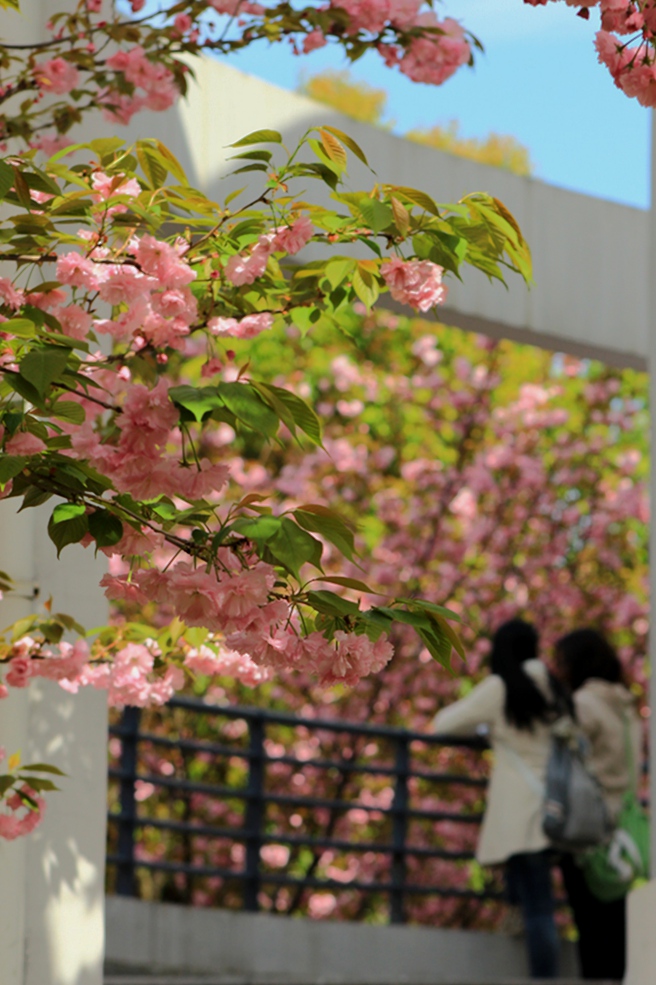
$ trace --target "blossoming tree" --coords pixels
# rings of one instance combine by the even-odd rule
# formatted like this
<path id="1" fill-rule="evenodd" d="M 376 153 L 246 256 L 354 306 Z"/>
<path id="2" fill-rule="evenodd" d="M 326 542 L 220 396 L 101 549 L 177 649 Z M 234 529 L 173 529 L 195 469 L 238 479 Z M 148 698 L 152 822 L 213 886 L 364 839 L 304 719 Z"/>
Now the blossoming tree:
<path id="1" fill-rule="evenodd" d="M 218 204 L 190 185 L 179 163 L 163 144 L 146 138 L 127 148 L 118 136 L 71 145 L 70 128 L 99 106 L 111 125 L 127 122 L 139 109 L 166 110 L 185 89 L 190 57 L 204 51 L 228 52 L 259 40 L 287 40 L 304 52 L 333 39 L 353 59 L 372 47 L 413 79 L 439 84 L 470 59 L 472 41 L 455 21 L 440 21 L 417 0 L 373 6 L 351 0 L 324 8 L 198 0 L 152 5 L 81 0 L 68 12 L 52 12 L 45 40 L 0 46 L 2 244 L 0 386 L 1 494 L 24 509 L 50 503 L 48 533 L 58 553 L 76 543 L 124 560 L 124 568 L 102 579 L 108 597 L 170 611 L 170 623 L 163 631 L 142 618 L 108 627 L 89 644 L 72 618 L 45 610 L 8 628 L 0 653 L 5 670 L 0 697 L 43 676 L 73 691 L 86 684 L 106 689 L 113 704 L 162 703 L 196 673 L 219 673 L 235 659 L 268 669 L 299 667 L 325 682 L 352 682 L 385 666 L 393 651 L 387 636 L 396 619 L 412 624 L 433 656 L 444 663 L 461 645 L 441 604 L 403 597 L 364 607 L 339 595 L 344 587 L 361 594 L 368 589 L 356 576 L 323 571 L 328 549 L 349 563 L 354 557 L 354 527 L 325 495 L 277 513 L 264 497 L 228 484 L 231 462 L 212 453 L 212 433 L 226 424 L 261 447 L 290 432 L 305 449 L 323 446 L 320 418 L 305 398 L 250 371 L 247 352 L 235 360 L 233 344 L 294 324 L 311 335 L 321 324 L 340 325 L 357 300 L 369 309 L 385 290 L 397 301 L 426 313 L 447 295 L 442 276 L 466 263 L 499 280 L 507 268 L 529 279 L 530 255 L 515 222 L 500 202 L 481 192 L 449 207 L 420 191 L 378 182 L 369 191 L 344 191 L 348 152 L 366 163 L 365 154 L 349 136 L 329 126 L 312 128 L 289 150 L 275 130 L 253 132 L 232 145 L 236 173 L 248 173 L 253 187 Z M 0 815 L 0 835 L 12 838 L 32 827 L 51 782 L 42 763 L 21 768 L 12 759 L 0 783 L 6 811 Z M 333 194 L 329 207 L 307 202 L 307 186 L 316 180 Z M 311 242 L 316 259 L 304 260 L 302 249 Z M 16 0 L 0 0 L 1 7 L 19 9 Z"/>
<path id="2" fill-rule="evenodd" d="M 321 319 L 339 320 L 355 298 L 370 307 L 382 290 L 424 312 L 444 298 L 443 272 L 467 262 L 497 277 L 504 263 L 528 277 L 528 252 L 513 219 L 496 201 L 479 194 L 449 210 L 416 190 L 379 184 L 369 192 L 345 194 L 340 187 L 348 152 L 365 157 L 347 135 L 319 126 L 289 153 L 272 130 L 245 137 L 235 148 L 240 171 L 262 172 L 250 202 L 212 203 L 190 186 L 178 163 L 162 144 L 144 139 L 132 150 L 113 138 L 69 150 L 69 130 L 100 105 L 111 123 L 126 123 L 139 109 L 166 110 L 186 88 L 190 57 L 204 51 L 232 52 L 250 43 L 288 41 L 297 54 L 336 42 L 352 61 L 371 48 L 413 80 L 440 84 L 471 59 L 476 40 L 451 18 L 441 20 L 417 0 L 344 0 L 320 7 L 209 0 L 157 4 L 80 0 L 71 11 L 53 11 L 45 40 L 1 47 L 1 136 L 7 156 L 0 167 L 0 190 L 5 206 L 2 259 L 16 274 L 2 278 L 3 356 L 3 454 L 0 476 L 4 493 L 30 507 L 56 497 L 49 530 L 58 551 L 78 541 L 133 560 L 127 578 L 107 580 L 108 594 L 172 605 L 177 622 L 165 647 L 142 627 L 120 627 L 98 638 L 91 666 L 86 643 L 60 643 L 72 620 L 46 613 L 16 627 L 3 650 L 6 686 L 25 686 L 33 675 L 53 677 L 74 688 L 86 682 L 108 687 L 115 700 L 162 701 L 184 680 L 184 659 L 220 662 L 226 645 L 262 665 L 311 665 L 322 680 L 353 680 L 384 665 L 392 652 L 385 637 L 396 609 L 410 615 L 434 654 L 445 660 L 455 638 L 442 612 L 414 602 L 346 612 L 337 595 L 308 581 L 307 564 L 320 573 L 323 544 L 330 543 L 350 559 L 353 531 L 329 505 L 314 502 L 279 517 L 255 500 L 225 501 L 220 492 L 228 471 L 203 452 L 204 436 L 214 423 L 226 422 L 273 439 L 282 427 L 320 444 L 320 421 L 304 400 L 250 378 L 245 366 L 232 379 L 226 338 L 249 337 L 291 321 L 308 330 Z M 599 5 L 603 21 L 596 48 L 618 86 L 647 105 L 654 104 L 654 10 L 650 0 L 582 0 L 580 15 Z M 33 808 L 47 777 L 31 785 L 10 769 L 0 783 L 6 802 Z M 300 197 L 299 179 L 324 182 L 336 193 L 336 210 L 311 206 Z M 199 338 L 207 346 L 206 387 L 184 381 L 184 361 Z M 326 247 L 326 260 L 288 263 L 309 241 Z M 353 258 L 348 248 L 356 242 L 370 249 L 372 258 Z M 4 10 L 19 10 L 18 0 L 0 0 Z M 102 334 L 112 342 L 109 356 L 97 342 Z"/>
<path id="3" fill-rule="evenodd" d="M 383 314 L 351 316 L 347 326 L 357 343 L 357 355 L 342 351 L 334 333 L 323 327 L 313 348 L 301 337 L 285 339 L 285 370 L 280 369 L 279 338 L 263 335 L 248 348 L 253 366 L 276 384 L 305 392 L 321 411 L 329 459 L 319 451 L 303 456 L 288 437 L 284 448 L 272 449 L 267 473 L 225 427 L 217 439 L 233 456 L 233 473 L 252 494 L 274 485 L 281 511 L 329 490 L 351 519 L 359 518 L 364 571 L 352 570 L 380 592 L 449 600 L 450 607 L 468 616 L 462 632 L 467 651 L 467 678 L 435 673 L 432 658 L 408 625 L 398 623 L 391 631 L 395 657 L 382 671 L 351 688 L 320 690 L 311 674 L 284 673 L 257 680 L 236 662 L 226 679 L 198 678 L 195 689 L 219 701 L 230 699 L 325 717 L 403 726 L 423 731 L 437 708 L 459 696 L 482 671 L 492 628 L 519 612 L 539 626 L 547 659 L 554 639 L 574 626 L 596 624 L 617 642 L 638 698 L 644 701 L 647 686 L 645 660 L 648 621 L 646 385 L 644 374 L 615 370 L 509 343 L 496 344 L 443 326 L 437 335 L 427 322 Z M 275 832 L 282 840 L 263 861 L 299 875 L 345 880 L 344 891 L 314 889 L 303 893 L 277 886 L 261 891 L 262 909 L 347 918 L 375 914 L 385 903 L 362 897 L 347 884 L 384 882 L 386 859 L 379 854 L 286 846 L 298 826 L 314 838 L 386 843 L 385 818 L 293 806 L 276 812 Z M 318 754 L 311 738 L 269 728 L 268 792 L 327 800 L 337 797 L 387 807 L 393 792 L 387 777 L 340 776 L 290 765 L 285 755 L 309 762 Z M 140 833 L 140 856 L 227 870 L 240 864 L 239 847 L 222 840 L 144 827 Z M 185 809 L 206 825 L 240 825 L 241 815 L 233 800 L 158 788 L 142 781 L 138 787 L 142 817 L 183 820 Z M 142 744 L 140 774 L 239 786 L 238 767 L 206 754 L 180 751 L 164 757 L 156 745 Z M 430 925 L 490 927 L 499 917 L 499 908 L 482 901 L 425 896 L 408 900 L 408 919 Z M 236 890 L 228 880 L 151 874 L 143 869 L 139 882 L 144 895 L 169 894 L 199 904 L 234 906 Z M 482 873 L 457 857 L 451 860 L 409 860 L 413 883 L 427 887 L 481 888 Z M 412 844 L 458 852 L 472 851 L 476 830 L 467 823 L 414 821 Z M 413 790 L 413 808 L 465 812 L 481 808 L 480 789 L 433 787 Z M 192 738 L 199 718 L 177 708 L 173 714 L 149 710 L 143 731 L 173 738 Z M 480 755 L 430 747 L 424 752 L 426 770 L 481 772 Z M 348 752 L 359 763 L 388 764 L 389 749 L 365 737 L 351 740 Z M 321 733 L 321 758 L 337 761 L 344 752 L 344 738 Z M 202 721 L 205 739 L 219 743 L 222 724 Z M 341 563 L 334 552 L 327 565 Z"/>

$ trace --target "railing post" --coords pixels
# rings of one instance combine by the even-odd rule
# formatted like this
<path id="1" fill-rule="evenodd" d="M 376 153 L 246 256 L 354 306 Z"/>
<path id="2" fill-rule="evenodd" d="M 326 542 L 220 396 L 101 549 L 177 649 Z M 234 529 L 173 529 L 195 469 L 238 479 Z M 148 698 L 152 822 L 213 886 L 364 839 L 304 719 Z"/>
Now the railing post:
<path id="1" fill-rule="evenodd" d="M 262 842 L 262 829 L 264 817 L 264 799 L 265 753 L 264 747 L 265 723 L 263 716 L 257 716 L 249 720 L 249 774 L 246 792 L 247 798 L 244 821 L 245 837 L 245 860 L 243 902 L 245 911 L 257 912 L 259 908 L 260 874 L 260 853 Z"/>
<path id="2" fill-rule="evenodd" d="M 120 810 L 121 818 L 118 825 L 118 839 L 117 852 L 120 859 L 117 868 L 116 893 L 120 895 L 137 896 L 134 862 L 135 856 L 134 832 L 137 815 L 137 804 L 135 796 L 135 780 L 137 769 L 139 727 L 141 715 L 141 709 L 133 707 L 126 707 L 123 712 L 121 720 L 121 753 L 119 766 L 121 774 L 120 783 Z"/>
<path id="3" fill-rule="evenodd" d="M 395 773 L 396 777 L 394 795 L 391 811 L 392 815 L 392 842 L 390 908 L 390 923 L 401 924 L 405 922 L 404 903 L 404 893 L 406 870 L 406 842 L 408 819 L 408 776 L 410 764 L 410 737 L 402 732 L 396 739 Z"/>

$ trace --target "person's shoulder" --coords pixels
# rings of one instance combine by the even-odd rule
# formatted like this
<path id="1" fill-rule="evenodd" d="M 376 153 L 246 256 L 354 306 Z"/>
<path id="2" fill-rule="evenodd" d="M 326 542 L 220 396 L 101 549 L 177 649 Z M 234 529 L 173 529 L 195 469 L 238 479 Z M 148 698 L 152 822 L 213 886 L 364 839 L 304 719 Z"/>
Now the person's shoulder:
<path id="1" fill-rule="evenodd" d="M 477 690 L 481 696 L 484 695 L 489 699 L 496 699 L 501 703 L 505 702 L 506 687 L 504 681 L 499 675 L 494 674 L 490 674 L 477 685 Z"/>

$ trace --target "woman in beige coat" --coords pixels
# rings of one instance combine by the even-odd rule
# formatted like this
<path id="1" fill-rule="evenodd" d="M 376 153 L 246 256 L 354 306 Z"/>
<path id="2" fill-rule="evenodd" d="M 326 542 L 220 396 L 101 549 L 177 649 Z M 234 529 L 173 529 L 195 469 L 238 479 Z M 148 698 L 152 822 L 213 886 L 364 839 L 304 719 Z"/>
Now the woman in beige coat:
<path id="1" fill-rule="evenodd" d="M 539 978 L 556 978 L 558 971 L 558 938 L 554 918 L 554 905 L 551 886 L 551 857 L 548 851 L 548 841 L 542 830 L 542 793 L 539 781 L 544 779 L 550 746 L 550 721 L 554 716 L 554 684 L 545 665 L 537 657 L 538 637 L 534 627 L 516 618 L 502 625 L 494 634 L 491 655 L 491 674 L 461 700 L 439 712 L 432 722 L 436 732 L 452 735 L 473 735 L 485 728 L 494 751 L 494 764 L 488 790 L 487 805 L 476 854 L 482 865 L 504 864 L 510 901 L 520 904 L 524 919 L 531 976 Z"/>
<path id="2" fill-rule="evenodd" d="M 572 690 L 576 717 L 589 743 L 588 767 L 600 783 L 611 818 L 615 820 L 619 813 L 624 795 L 636 782 L 641 763 L 641 731 L 633 697 L 624 684 L 621 664 L 613 648 L 600 634 L 591 629 L 580 629 L 565 636 L 556 644 L 556 654 L 563 677 Z M 579 934 L 578 947 L 582 978 L 588 979 L 622 980 L 625 969 L 626 932 L 625 897 L 607 903 L 600 901 L 588 889 L 583 873 L 574 856 L 562 855 L 561 866 L 565 886 Z"/>

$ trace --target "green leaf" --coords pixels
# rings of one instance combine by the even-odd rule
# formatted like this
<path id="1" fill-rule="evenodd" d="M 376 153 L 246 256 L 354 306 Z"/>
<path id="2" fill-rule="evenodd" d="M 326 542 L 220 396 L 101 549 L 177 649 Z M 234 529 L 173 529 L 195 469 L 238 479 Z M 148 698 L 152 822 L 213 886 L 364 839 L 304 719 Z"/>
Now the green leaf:
<path id="1" fill-rule="evenodd" d="M 322 447 L 322 436 L 321 421 L 312 408 L 301 398 L 286 389 L 269 384 L 260 383 L 257 388 L 261 392 L 275 399 L 277 406 L 282 405 L 286 413 L 279 413 L 280 417 L 293 433 L 295 425 L 299 427 L 315 445 Z"/>
<path id="2" fill-rule="evenodd" d="M 377 278 L 372 275 L 365 267 L 359 262 L 357 267 L 353 274 L 352 281 L 353 288 L 357 296 L 368 309 L 374 305 L 380 294 L 380 290 Z"/>
<path id="3" fill-rule="evenodd" d="M 30 486 L 25 493 L 21 506 L 18 512 L 28 508 L 33 508 L 41 505 L 46 502 L 52 497 L 52 493 L 43 491 L 34 486 Z"/>
<path id="4" fill-rule="evenodd" d="M 248 160 L 269 162 L 272 156 L 272 152 L 267 150 L 252 150 L 236 155 L 231 156 L 226 160 Z M 228 199 L 227 198 L 226 203 L 227 205 Z"/>
<path id="5" fill-rule="evenodd" d="M 304 529 L 317 533 L 333 544 L 347 559 L 353 560 L 355 550 L 353 528 L 336 512 L 318 504 L 306 504 L 293 511 L 298 522 Z"/>
<path id="6" fill-rule="evenodd" d="M 60 400 L 55 403 L 52 409 L 52 416 L 55 418 L 77 424 L 83 424 L 86 418 L 86 414 L 82 405 L 74 401 L 68 401 Z"/>
<path id="7" fill-rule="evenodd" d="M 408 211 L 400 201 L 392 196 L 390 202 L 395 223 L 399 232 L 402 236 L 406 236 L 409 230 L 410 222 L 410 216 Z"/>
<path id="8" fill-rule="evenodd" d="M 28 210 L 32 210 L 33 204 L 30 194 L 29 187 L 22 172 L 17 165 L 13 167 L 13 179 L 14 191 L 21 205 Z"/>
<path id="9" fill-rule="evenodd" d="M 28 778 L 20 776 L 20 780 L 28 780 L 30 788 L 36 792 L 51 791 L 58 791 L 60 788 L 55 785 L 53 781 L 43 778 L 30 777 Z"/>
<path id="10" fill-rule="evenodd" d="M 338 585 L 343 587 L 350 588 L 354 590 L 371 594 L 380 595 L 381 593 L 375 591 L 363 582 L 357 579 L 341 576 L 322 576 L 319 580 L 325 582 Z"/>
<path id="11" fill-rule="evenodd" d="M 358 209 L 373 232 L 381 232 L 391 226 L 394 221 L 394 214 L 391 206 L 376 199 L 372 199 L 368 196 L 363 196 L 360 200 Z"/>
<path id="12" fill-rule="evenodd" d="M 48 535 L 57 548 L 58 558 L 62 549 L 69 544 L 78 542 L 84 538 L 89 528 L 85 505 L 72 503 L 63 503 L 55 507 L 48 524 Z"/>
<path id="13" fill-rule="evenodd" d="M 431 614 L 431 618 L 438 628 L 439 632 L 435 635 L 440 635 L 447 638 L 452 648 L 454 648 L 463 661 L 466 659 L 465 649 L 461 639 L 454 629 L 450 626 L 448 622 L 440 616 L 435 614 Z"/>
<path id="14" fill-rule="evenodd" d="M 61 376 L 69 361 L 70 351 L 61 347 L 47 346 L 28 353 L 20 362 L 19 369 L 21 377 L 33 385 L 41 397 L 45 395 L 46 391 L 53 382 Z"/>
<path id="15" fill-rule="evenodd" d="M 290 315 L 292 322 L 301 332 L 304 337 L 311 329 L 313 324 L 311 320 L 312 313 L 314 309 L 306 306 L 298 306 L 300 307 L 295 307 L 290 310 Z"/>
<path id="16" fill-rule="evenodd" d="M 284 517 L 276 534 L 267 543 L 269 550 L 278 561 L 300 581 L 300 569 L 304 563 L 311 563 L 321 571 L 321 557 L 323 548 L 320 542 L 288 518 Z"/>
<path id="17" fill-rule="evenodd" d="M 8 373 L 5 377 L 5 382 L 24 399 L 35 406 L 43 407 L 43 400 L 36 387 L 16 373 Z"/>
<path id="18" fill-rule="evenodd" d="M 230 173 L 231 175 L 235 175 L 247 172 L 258 171 L 267 173 L 268 169 L 263 163 L 253 163 L 238 168 L 231 172 Z"/>
<path id="19" fill-rule="evenodd" d="M 347 156 L 339 140 L 328 129 L 319 128 L 321 143 L 325 152 L 331 161 L 333 161 L 341 171 L 345 170 L 347 166 Z"/>
<path id="20" fill-rule="evenodd" d="M 16 793 L 17 793 L 24 806 L 33 811 L 38 812 L 39 806 L 35 799 L 33 798 L 23 790 L 17 789 Z"/>
<path id="21" fill-rule="evenodd" d="M 36 326 L 32 320 L 25 318 L 12 318 L 2 323 L 3 327 L 2 331 L 18 337 L 30 338 L 34 336 L 36 332 Z"/>
<path id="22" fill-rule="evenodd" d="M 14 177 L 12 168 L 3 161 L 0 161 L 0 201 L 3 200 L 13 185 Z"/>
<path id="23" fill-rule="evenodd" d="M 445 619 L 449 619 L 453 621 L 462 622 L 460 615 L 453 611 L 443 606 L 428 601 L 424 599 L 404 598 L 398 598 L 396 601 L 407 605 L 411 607 L 417 607 L 437 614 Z"/>
<path id="24" fill-rule="evenodd" d="M 88 523 L 89 531 L 95 540 L 98 547 L 111 547 L 118 543 L 122 538 L 123 534 L 123 524 L 115 515 L 108 511 L 103 509 L 98 509 L 88 515 Z"/>
<path id="25" fill-rule="evenodd" d="M 43 772 L 49 773 L 61 776 L 64 776 L 68 775 L 58 768 L 50 764 L 38 763 L 25 766 L 21 766 L 21 771 L 26 772 L 26 771 Z"/>
<path id="26" fill-rule="evenodd" d="M 280 517 L 269 515 L 264 515 L 257 517 L 243 517 L 236 520 L 232 525 L 232 529 L 261 545 L 265 544 L 278 533 L 282 522 Z"/>
<path id="27" fill-rule="evenodd" d="M 274 130 L 266 129 L 262 129 L 253 132 L 228 146 L 233 147 L 239 147 L 252 144 L 265 143 L 282 143 L 282 137 L 280 133 Z"/>
<path id="28" fill-rule="evenodd" d="M 88 145 L 79 145 L 82 146 L 87 146 L 102 159 L 103 163 L 107 163 L 112 160 L 116 153 L 125 145 L 125 141 L 117 137 L 108 137 L 106 138 L 98 138 L 90 141 Z"/>
<path id="29" fill-rule="evenodd" d="M 409 611 L 404 609 L 382 606 L 376 609 L 394 620 L 401 623 L 412 626 L 417 630 L 424 629 L 430 631 L 431 628 L 429 618 L 423 614 Z"/>
<path id="30" fill-rule="evenodd" d="M 332 175 L 331 181 L 326 182 L 332 187 L 336 187 L 337 181 L 341 176 L 344 170 L 344 166 L 330 157 L 326 151 L 323 144 L 320 140 L 313 139 L 309 139 L 307 143 L 322 164 L 320 165 L 324 170 Z"/>
<path id="31" fill-rule="evenodd" d="M 418 628 L 418 634 L 431 655 L 435 659 L 447 670 L 451 670 L 451 657 L 452 649 L 451 642 L 443 635 L 438 635 L 425 629 Z"/>
<path id="32" fill-rule="evenodd" d="M 319 590 L 321 591 L 308 591 L 306 594 L 307 602 L 317 611 L 323 614 L 341 617 L 360 614 L 359 606 L 355 603 L 345 599 L 329 591 Z"/>
<path id="33" fill-rule="evenodd" d="M 326 265 L 324 275 L 329 282 L 333 290 L 350 277 L 355 266 L 355 261 L 347 257 L 333 257 Z"/>
<path id="34" fill-rule="evenodd" d="M 167 169 L 162 163 L 158 156 L 152 152 L 150 148 L 144 146 L 137 143 L 137 156 L 143 172 L 149 183 L 152 189 L 159 189 L 164 185 L 167 175 Z"/>
<path id="35" fill-rule="evenodd" d="M 22 470 L 29 459 L 24 456 L 16 456 L 4 454 L 0 454 L 0 485 L 4 486 L 8 481 L 16 476 Z"/>
<path id="36" fill-rule="evenodd" d="M 429 195 L 422 191 L 412 188 L 404 186 L 392 186 L 390 190 L 405 198 L 409 201 L 419 206 L 425 210 L 435 215 L 439 215 L 439 210 L 434 200 Z"/>
<path id="37" fill-rule="evenodd" d="M 324 126 L 321 129 L 334 135 L 347 147 L 368 167 L 369 165 L 366 156 L 357 143 L 348 135 L 339 129 L 331 126 Z"/>
<path id="38" fill-rule="evenodd" d="M 9 789 L 11 789 L 15 781 L 15 777 L 10 774 L 4 774 L 0 776 L 0 796 L 4 795 Z"/>
<path id="39" fill-rule="evenodd" d="M 157 151 L 162 157 L 170 173 L 184 186 L 188 186 L 188 180 L 184 170 L 175 156 L 166 145 L 155 139 L 153 142 Z"/>
<path id="40" fill-rule="evenodd" d="M 216 389 L 225 406 L 230 410 L 241 423 L 266 437 L 273 437 L 278 430 L 279 418 L 264 401 L 254 388 L 248 384 L 231 382 L 219 384 Z"/>
<path id="41" fill-rule="evenodd" d="M 189 412 L 189 415 L 182 415 L 183 419 L 191 419 L 200 422 L 209 417 L 214 410 L 223 405 L 223 401 L 219 396 L 215 387 L 198 388 L 188 385 L 182 385 L 170 388 L 169 395 L 175 405 Z"/>

